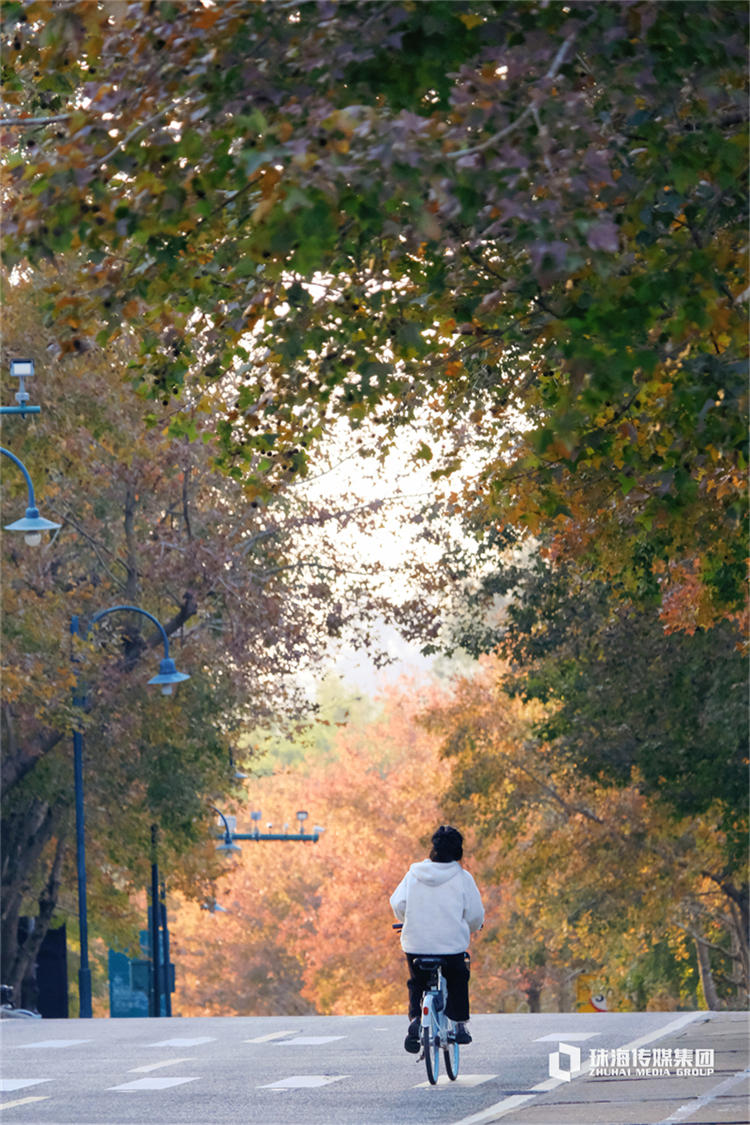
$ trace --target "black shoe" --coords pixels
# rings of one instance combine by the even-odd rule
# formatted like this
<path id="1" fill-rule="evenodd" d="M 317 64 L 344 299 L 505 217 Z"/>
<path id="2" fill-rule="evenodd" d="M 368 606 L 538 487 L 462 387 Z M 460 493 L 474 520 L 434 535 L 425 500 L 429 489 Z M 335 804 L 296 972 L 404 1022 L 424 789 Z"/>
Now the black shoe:
<path id="1" fill-rule="evenodd" d="M 471 1036 L 466 1028 L 465 1023 L 457 1023 L 454 1038 L 456 1043 L 460 1045 L 465 1045 L 469 1044 L 473 1041 Z"/>
<path id="2" fill-rule="evenodd" d="M 407 1052 L 414 1054 L 419 1053 L 421 1045 L 419 1037 L 420 1027 L 420 1021 L 418 1018 L 411 1021 L 407 1035 L 404 1042 L 404 1047 Z"/>

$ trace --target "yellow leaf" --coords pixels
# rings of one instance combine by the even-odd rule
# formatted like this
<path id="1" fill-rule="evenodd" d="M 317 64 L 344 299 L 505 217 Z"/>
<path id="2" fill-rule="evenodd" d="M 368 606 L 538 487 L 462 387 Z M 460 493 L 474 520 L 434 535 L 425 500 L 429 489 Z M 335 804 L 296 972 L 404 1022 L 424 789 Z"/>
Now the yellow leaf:
<path id="1" fill-rule="evenodd" d="M 458 17 L 469 30 L 484 22 L 484 17 L 474 14 L 470 14 L 462 14 Z"/>

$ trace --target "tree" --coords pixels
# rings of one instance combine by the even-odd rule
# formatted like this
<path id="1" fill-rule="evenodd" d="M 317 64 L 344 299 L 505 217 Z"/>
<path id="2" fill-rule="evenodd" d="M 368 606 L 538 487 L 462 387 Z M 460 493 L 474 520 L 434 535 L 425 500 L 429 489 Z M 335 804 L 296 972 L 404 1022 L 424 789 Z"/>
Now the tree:
<path id="1" fill-rule="evenodd" d="M 458 622 L 450 643 L 462 645 L 475 655 L 498 648 L 511 663 L 503 685 L 513 695 L 550 704 L 535 726 L 535 734 L 544 742 L 554 743 L 558 753 L 584 776 L 626 786 L 636 770 L 643 793 L 656 797 L 675 816 L 704 814 L 710 806 L 721 810 L 720 824 L 726 840 L 727 873 L 743 866 L 747 837 L 746 786 L 749 727 L 746 691 L 748 665 L 739 630 L 727 620 L 706 631 L 667 633 L 651 607 L 620 601 L 607 584 L 588 581 L 574 564 L 554 564 L 540 552 L 521 560 L 505 557 L 468 598 L 465 615 Z M 496 598 L 508 602 L 490 629 L 477 627 Z"/>
<path id="2" fill-rule="evenodd" d="M 741 609 L 745 601 L 746 421 L 745 351 L 746 105 L 747 14 L 740 3 L 528 3 L 284 4 L 231 0 L 220 4 L 7 4 L 4 8 L 7 175 L 6 255 L 12 265 L 73 251 L 81 257 L 78 284 L 51 298 L 59 346 L 71 350 L 94 328 L 107 341 L 128 321 L 149 330 L 134 374 L 155 404 L 153 423 L 167 422 L 158 404 L 232 385 L 231 404 L 214 395 L 223 466 L 264 492 L 305 468 L 330 419 L 344 415 L 355 429 L 370 418 L 386 446 L 398 426 L 427 418 L 435 437 L 449 435 L 454 446 L 433 475 L 451 477 L 475 450 L 482 460 L 454 494 L 484 519 L 555 534 L 555 549 L 631 592 L 661 571 L 673 603 L 688 602 L 673 621 L 705 625 Z M 434 446 L 420 437 L 415 458 L 435 459 Z M 185 413 L 169 420 L 173 435 L 190 431 Z"/>
<path id="3" fill-rule="evenodd" d="M 676 814 L 653 796 L 635 768 L 620 785 L 613 785 L 603 770 L 591 778 L 561 744 L 515 734 L 519 701 L 504 694 L 501 684 L 508 671 L 494 658 L 483 657 L 481 674 L 458 683 L 452 701 L 427 713 L 428 730 L 442 738 L 442 754 L 452 762 L 452 781 L 443 801 L 447 816 L 470 817 L 485 851 L 485 868 L 492 856 L 498 878 L 514 879 L 514 911 L 504 930 L 492 937 L 504 948 L 505 965 L 518 965 L 531 1008 L 546 975 L 561 980 L 569 970 L 598 971 L 620 995 L 619 1006 L 642 1006 L 669 994 L 674 1004 L 695 1002 L 699 978 L 707 1001 L 717 999 L 708 952 L 716 950 L 713 970 L 724 975 L 719 988 L 724 1003 L 743 1005 L 748 987 L 745 862 L 727 863 L 728 841 L 721 821 L 722 805 L 708 796 L 698 812 Z M 553 722 L 556 704 L 550 700 L 548 711 Z M 696 943 L 692 956 L 686 943 Z"/>
<path id="4" fill-rule="evenodd" d="M 439 798 L 449 776 L 445 765 L 438 760 L 436 742 L 414 719 L 426 702 L 441 698 L 435 686 L 404 679 L 382 694 L 377 715 L 337 727 L 332 743 L 333 763 L 311 748 L 303 760 L 247 782 L 249 802 L 278 826 L 302 804 L 326 829 L 317 844 L 247 843 L 216 899 L 228 913 L 201 913 L 195 905 L 178 910 L 173 925 L 175 948 L 190 969 L 176 997 L 183 1014 L 278 1014 L 310 1011 L 341 1014 L 403 1011 L 406 1001 L 404 964 L 388 900 L 410 864 L 424 857 L 440 817 Z M 494 1010 L 509 983 L 498 970 L 495 947 L 489 954 L 481 935 L 472 945 L 476 972 L 472 987 L 474 1010 Z M 497 888 L 484 886 L 472 856 L 467 858 L 482 886 L 491 926 L 502 911 Z"/>
<path id="5" fill-rule="evenodd" d="M 288 493 L 269 506 L 247 498 L 240 482 L 213 472 L 215 446 L 199 403 L 193 409 L 194 443 L 143 424 L 150 405 L 131 391 L 126 370 L 140 344 L 136 333 L 126 333 L 105 351 L 98 346 L 49 359 L 34 389 L 43 411 L 34 422 L 9 421 L 4 440 L 29 468 L 44 510 L 63 525 L 52 541 L 35 552 L 9 533 L 3 538 L 2 849 L 3 982 L 19 988 L 49 925 L 77 913 L 73 890 L 71 729 L 84 724 L 88 880 L 92 934 L 126 946 L 136 938 L 139 922 L 131 895 L 149 878 L 151 824 L 159 826 L 159 863 L 165 877 L 188 896 L 203 896 L 218 867 L 206 843 L 207 805 L 232 793 L 231 750 L 242 732 L 274 724 L 289 730 L 304 716 L 309 703 L 294 677 L 301 667 L 319 663 L 330 650 L 332 632 L 363 638 L 372 620 L 393 610 L 377 590 L 378 561 L 350 576 L 325 528 L 374 517 L 367 505 L 333 509 Z M 61 265 L 56 276 L 28 272 L 5 280 L 3 371 L 9 354 L 28 355 L 55 342 L 41 309 L 46 287 L 67 281 Z M 134 614 L 108 616 L 89 638 L 87 628 L 96 611 L 118 604 L 137 604 L 163 621 L 177 662 L 191 677 L 168 702 L 144 686 L 144 671 L 157 672 L 162 636 Z M 23 494 L 22 478 L 4 477 L 3 523 L 17 517 Z M 32 936 L 18 941 L 18 918 L 31 913 L 38 921 Z M 69 632 L 73 615 L 80 616 L 80 638 L 74 643 Z M 85 708 L 72 705 L 75 690 L 86 698 Z"/>

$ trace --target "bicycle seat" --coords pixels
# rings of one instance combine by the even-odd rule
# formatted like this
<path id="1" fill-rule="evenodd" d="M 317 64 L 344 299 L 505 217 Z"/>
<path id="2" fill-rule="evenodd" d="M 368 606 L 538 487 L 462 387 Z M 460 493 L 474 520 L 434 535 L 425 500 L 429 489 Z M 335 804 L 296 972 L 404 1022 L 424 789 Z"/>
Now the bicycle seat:
<path id="1" fill-rule="evenodd" d="M 414 958 L 414 963 L 418 968 L 425 969 L 431 969 L 439 967 L 443 965 L 443 958 L 439 956 L 420 956 Z"/>

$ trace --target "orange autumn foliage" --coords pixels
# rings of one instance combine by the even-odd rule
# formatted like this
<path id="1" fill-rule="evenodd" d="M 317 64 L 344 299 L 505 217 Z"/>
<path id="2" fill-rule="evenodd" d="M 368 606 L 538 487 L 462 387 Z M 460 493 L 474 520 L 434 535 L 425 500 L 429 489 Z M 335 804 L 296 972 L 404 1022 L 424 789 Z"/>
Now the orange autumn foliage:
<path id="1" fill-rule="evenodd" d="M 185 902 L 174 902 L 171 921 L 173 958 L 179 965 L 174 1010 L 182 1014 L 345 1014 L 402 1012 L 406 1007 L 405 967 L 388 899 L 410 864 L 427 856 L 430 835 L 441 821 L 439 801 L 449 781 L 449 767 L 438 755 L 438 740 L 417 724 L 417 714 L 427 706 L 439 703 L 440 690 L 410 681 L 387 690 L 380 699 L 381 715 L 358 729 L 342 729 L 337 733 L 331 757 L 246 782 L 251 808 L 262 808 L 263 822 L 272 821 L 276 832 L 300 807 L 310 810 L 310 823 L 322 823 L 326 829 L 318 843 L 246 842 L 218 892 L 218 902 L 229 913 L 213 912 Z M 507 987 L 489 964 L 484 986 L 474 983 L 475 1010 L 484 1010 L 492 999 L 485 993 Z M 500 910 L 498 889 L 482 885 L 481 875 L 475 869 L 490 919 Z M 238 810 L 238 831 L 249 830 L 249 812 Z M 475 964 L 481 964 L 481 935 L 476 941 Z M 473 870 L 470 854 L 465 865 Z"/>

